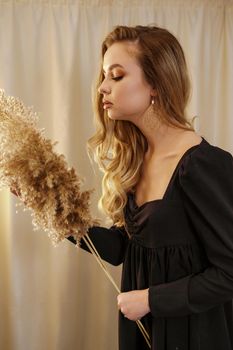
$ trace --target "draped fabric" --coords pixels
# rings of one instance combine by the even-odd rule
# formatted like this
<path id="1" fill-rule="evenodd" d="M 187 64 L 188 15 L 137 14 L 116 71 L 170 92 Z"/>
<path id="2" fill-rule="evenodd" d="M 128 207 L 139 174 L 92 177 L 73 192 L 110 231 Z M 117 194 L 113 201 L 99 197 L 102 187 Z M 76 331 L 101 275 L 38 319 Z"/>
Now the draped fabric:
<path id="1" fill-rule="evenodd" d="M 53 140 L 60 141 L 56 149 L 65 155 L 70 165 L 74 166 L 85 179 L 84 189 L 95 188 L 96 190 L 92 198 L 92 214 L 106 219 L 97 211 L 97 201 L 101 193 L 101 174 L 95 165 L 93 169 L 86 155 L 86 141 L 94 133 L 93 114 L 91 102 L 93 84 L 98 73 L 101 43 L 105 36 L 116 25 L 152 24 L 167 28 L 177 37 L 185 51 L 192 82 L 192 96 L 188 110 L 190 119 L 195 115 L 199 116 L 195 125 L 196 130 L 212 143 L 233 153 L 233 104 L 231 96 L 233 89 L 233 69 L 231 64 L 233 55 L 233 0 L 227 0 L 84 0 L 0 0 L 0 88 L 5 89 L 6 94 L 20 97 L 26 105 L 33 106 L 39 117 L 39 126 L 45 128 L 45 135 Z M 63 242 L 55 249 L 46 234 L 40 231 L 33 232 L 30 214 L 21 210 L 16 214 L 15 200 L 7 189 L 0 193 L 1 220 L 0 225 L 0 348 L 6 350 L 71 350 L 75 349 L 92 350 L 118 350 L 118 312 L 115 291 L 93 258 L 85 251 L 76 249 L 69 241 Z M 121 266 L 107 265 L 119 286 L 120 284 Z"/>

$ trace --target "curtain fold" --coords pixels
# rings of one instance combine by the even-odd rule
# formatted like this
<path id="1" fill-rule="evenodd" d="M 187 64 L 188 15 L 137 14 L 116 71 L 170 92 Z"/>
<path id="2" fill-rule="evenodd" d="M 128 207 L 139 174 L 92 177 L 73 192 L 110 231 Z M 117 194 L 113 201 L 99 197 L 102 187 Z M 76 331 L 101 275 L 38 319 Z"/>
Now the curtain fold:
<path id="1" fill-rule="evenodd" d="M 96 166 L 92 168 L 86 153 L 86 141 L 94 132 L 92 104 L 92 91 L 98 71 L 102 39 L 116 25 L 145 25 L 152 24 L 167 28 L 178 38 L 185 52 L 192 80 L 192 96 L 188 110 L 190 119 L 197 114 L 196 130 L 212 143 L 233 153 L 233 104 L 232 100 L 233 82 L 233 1 L 229 0 L 113 0 L 0 0 L 0 86 L 9 95 L 18 96 L 27 106 L 33 106 L 39 117 L 39 127 L 45 128 L 45 136 L 59 143 L 56 150 L 65 155 L 70 165 L 74 166 L 79 174 L 86 179 L 83 189 L 95 188 L 91 205 L 93 215 L 101 217 L 106 226 L 105 218 L 97 209 L 97 202 L 101 194 L 101 174 Z M 16 199 L 6 190 L 0 192 L 1 221 L 0 226 L 0 266 L 1 270 L 0 289 L 0 348 L 6 350 L 116 350 L 118 346 L 118 311 L 115 291 L 93 257 L 66 241 L 54 248 L 46 234 L 40 231 L 33 231 L 30 214 L 21 210 L 16 214 Z M 121 266 L 115 267 L 108 265 L 111 273 L 120 286 Z"/>

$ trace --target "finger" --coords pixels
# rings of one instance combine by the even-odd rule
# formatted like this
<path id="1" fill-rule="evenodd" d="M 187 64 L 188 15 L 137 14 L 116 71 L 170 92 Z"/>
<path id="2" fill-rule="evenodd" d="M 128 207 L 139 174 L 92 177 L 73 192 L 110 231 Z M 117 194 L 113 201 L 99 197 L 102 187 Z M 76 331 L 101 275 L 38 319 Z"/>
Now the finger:
<path id="1" fill-rule="evenodd" d="M 117 304 L 119 309 L 120 309 L 121 305 L 120 297 L 119 299 L 117 296 Z"/>

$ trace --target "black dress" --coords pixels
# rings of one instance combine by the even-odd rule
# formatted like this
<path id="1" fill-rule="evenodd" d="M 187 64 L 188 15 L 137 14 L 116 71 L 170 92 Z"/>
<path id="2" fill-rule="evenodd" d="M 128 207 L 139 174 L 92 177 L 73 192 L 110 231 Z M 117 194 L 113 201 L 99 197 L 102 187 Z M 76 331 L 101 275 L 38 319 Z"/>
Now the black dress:
<path id="1" fill-rule="evenodd" d="M 124 227 L 120 228 L 113 226 L 111 228 L 93 227 L 89 229 L 89 235 L 103 259 L 114 265 L 123 264 L 121 288 L 122 292 L 149 288 L 149 304 L 151 312 L 143 317 L 141 321 L 150 336 L 152 350 L 233 350 L 233 160 L 231 153 L 209 143 L 202 137 L 201 143 L 190 148 L 182 155 L 171 178 L 163 198 L 149 201 L 138 207 L 133 193 L 128 193 L 128 201 L 124 213 L 128 231 L 132 237 L 129 238 Z M 119 311 L 119 350 L 145 350 L 149 348 L 136 323 L 126 318 Z M 80 247 L 88 250 L 83 240 Z M 68 238 L 74 242 L 73 237 Z"/>

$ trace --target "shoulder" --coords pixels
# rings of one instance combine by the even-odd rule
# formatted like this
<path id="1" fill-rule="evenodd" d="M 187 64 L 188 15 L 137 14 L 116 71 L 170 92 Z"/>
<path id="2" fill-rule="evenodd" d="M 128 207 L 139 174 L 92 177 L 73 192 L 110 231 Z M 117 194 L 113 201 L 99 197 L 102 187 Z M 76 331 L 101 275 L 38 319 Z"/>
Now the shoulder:
<path id="1" fill-rule="evenodd" d="M 226 216 L 226 213 L 229 213 L 232 220 L 233 196 L 233 158 L 231 153 L 217 146 L 212 145 L 205 140 L 200 145 L 187 154 L 180 167 L 178 181 L 182 192 L 185 196 L 185 198 L 192 202 L 198 210 L 204 213 L 210 210 L 217 215 L 221 213 Z"/>
<path id="2" fill-rule="evenodd" d="M 196 155 L 197 157 L 201 155 L 204 156 L 208 157 L 210 160 L 217 160 L 221 163 L 227 161 L 228 161 L 232 162 L 233 158 L 232 154 L 226 150 L 217 146 L 210 144 L 207 140 L 203 139 L 204 141 Z"/>
<path id="3" fill-rule="evenodd" d="M 181 178 L 186 177 L 194 177 L 196 176 L 200 178 L 201 175 L 208 176 L 216 176 L 222 177 L 231 176 L 231 180 L 233 177 L 233 157 L 231 153 L 224 149 L 217 146 L 213 145 L 204 138 L 203 137 L 203 141 L 199 145 L 189 152 L 185 158 L 184 158 L 179 170 L 179 175 Z"/>

